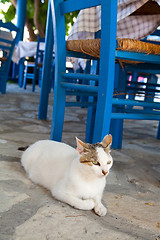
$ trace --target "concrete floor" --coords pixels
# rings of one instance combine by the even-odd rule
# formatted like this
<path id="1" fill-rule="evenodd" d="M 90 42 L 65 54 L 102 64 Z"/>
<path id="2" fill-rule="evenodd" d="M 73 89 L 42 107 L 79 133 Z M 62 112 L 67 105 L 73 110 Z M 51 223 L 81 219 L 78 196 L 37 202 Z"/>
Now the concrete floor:
<path id="1" fill-rule="evenodd" d="M 74 209 L 69 206 L 54 199 L 49 192 L 41 187 L 34 184 L 29 180 L 20 164 L 20 157 L 22 153 L 19 148 L 24 147 L 40 139 L 48 139 L 50 134 L 50 129 L 52 113 L 52 102 L 53 94 L 50 94 L 48 121 L 42 121 L 38 120 L 39 89 L 32 93 L 30 87 L 26 90 L 20 89 L 16 85 L 8 84 L 7 94 L 0 97 L 0 240 L 74 240 L 95 240 L 160 240 L 160 141 L 155 139 L 157 127 L 157 121 L 125 121 L 124 127 L 123 150 L 113 150 L 112 154 L 114 161 L 114 165 L 107 179 L 107 183 L 103 198 L 104 205 L 108 207 L 108 214 L 104 217 L 99 217 L 95 215 L 93 211 L 82 211 Z M 65 123 L 63 137 L 63 141 L 75 147 L 75 135 L 84 141 L 85 130 L 86 110 L 77 108 L 68 108 L 65 117 Z"/>

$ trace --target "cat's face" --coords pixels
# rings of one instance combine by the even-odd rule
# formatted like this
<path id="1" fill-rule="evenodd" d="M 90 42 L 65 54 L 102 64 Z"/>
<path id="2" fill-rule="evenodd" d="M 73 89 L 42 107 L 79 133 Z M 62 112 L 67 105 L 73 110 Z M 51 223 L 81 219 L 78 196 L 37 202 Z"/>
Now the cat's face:
<path id="1" fill-rule="evenodd" d="M 101 143 L 91 144 L 87 144 L 82 142 L 81 140 L 77 139 L 77 149 L 80 155 L 80 162 L 83 164 L 87 164 L 90 168 L 95 174 L 95 175 L 99 177 L 103 177 L 107 175 L 109 172 L 109 171 L 113 164 L 113 160 L 111 155 L 110 154 L 110 146 L 112 142 L 112 137 L 111 135 L 106 135 Z"/>

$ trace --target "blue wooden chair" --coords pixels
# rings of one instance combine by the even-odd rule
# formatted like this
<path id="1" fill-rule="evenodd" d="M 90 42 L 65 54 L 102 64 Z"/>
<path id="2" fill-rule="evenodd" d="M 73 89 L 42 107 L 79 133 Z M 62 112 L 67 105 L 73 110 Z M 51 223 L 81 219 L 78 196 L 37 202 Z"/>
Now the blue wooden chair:
<path id="1" fill-rule="evenodd" d="M 10 22 L 4 23 L 0 20 L 0 92 L 3 94 L 7 93 L 6 92 L 6 86 L 9 74 L 10 67 L 11 63 L 11 60 L 13 53 L 15 45 L 16 44 L 20 33 L 20 29 Z M 15 35 L 14 39 L 10 34 L 11 38 L 7 39 L 6 36 L 8 32 L 12 33 L 12 31 Z"/>
<path id="2" fill-rule="evenodd" d="M 66 1 L 58 0 L 51 0 L 54 27 L 55 45 L 55 83 L 54 94 L 53 115 L 51 131 L 51 139 L 61 141 L 64 120 L 65 106 L 79 106 L 88 107 L 87 126 L 87 139 L 91 142 L 101 141 L 104 136 L 105 135 L 110 132 L 113 134 L 113 148 L 120 148 L 119 142 L 118 138 L 122 139 L 123 119 L 135 119 L 160 120 L 160 115 L 158 111 L 160 108 L 160 104 L 153 102 L 132 100 L 127 98 L 126 87 L 126 74 L 130 67 L 134 69 L 135 65 L 129 65 L 125 62 L 134 61 L 143 62 L 136 65 L 136 69 L 144 69 L 150 73 L 154 70 L 158 74 L 160 67 L 160 56 L 156 55 L 154 51 L 147 55 L 145 51 L 141 52 L 137 52 L 136 46 L 141 42 L 127 39 L 122 40 L 120 39 L 116 40 L 116 22 L 117 1 L 101 0 L 102 1 L 95 0 L 91 1 L 87 0 L 83 1 L 77 1 L 70 0 Z M 69 41 L 65 42 L 65 20 L 64 15 L 71 11 L 83 9 L 89 7 L 95 6 L 97 5 L 101 5 L 101 39 Z M 90 59 L 100 59 L 97 66 L 98 70 L 96 74 L 76 73 L 66 73 L 66 56 L 79 57 Z M 66 102 L 66 95 L 87 96 L 87 101 Z M 134 50 L 124 48 L 123 41 L 130 41 L 135 46 Z M 83 84 L 74 83 L 69 80 L 71 79 L 79 79 L 83 80 Z M 120 62 L 123 60 L 124 71 L 119 64 L 115 64 L 115 58 Z M 121 95 L 113 94 L 113 90 L 124 93 Z M 142 109 L 129 108 L 128 106 L 134 106 L 142 108 Z M 115 66 L 116 68 L 115 80 L 114 78 Z"/>
<path id="3" fill-rule="evenodd" d="M 142 104 L 141 109 L 142 107 L 142 112 L 140 113 L 144 114 L 141 119 L 150 119 L 151 114 L 154 120 L 154 114 L 156 114 L 158 109 L 159 109 L 158 104 L 156 108 L 154 102 L 160 102 L 160 92 L 158 88 L 160 87 L 160 86 L 157 81 L 158 79 L 155 74 L 159 74 L 160 73 L 159 68 L 159 62 L 157 61 L 158 64 L 153 64 L 151 58 L 149 61 L 151 64 L 148 63 L 148 60 L 145 64 L 145 55 L 143 63 L 133 64 L 124 64 L 123 67 L 123 72 L 127 73 L 125 75 L 121 73 L 121 77 L 119 79 L 121 83 L 122 81 L 122 76 L 126 79 L 123 81 L 127 84 L 124 84 L 123 93 L 126 92 L 127 98 L 133 101 L 131 102 L 138 100 L 135 98 L 138 98 Z M 121 148 L 122 144 L 123 128 L 123 119 L 119 120 L 112 120 L 111 129 L 112 134 L 114 139 L 112 148 Z M 127 105 L 128 112 L 130 112 L 130 114 L 135 112 L 134 107 L 134 105 Z M 147 43 L 157 44 L 159 45 L 160 43 L 156 41 L 151 40 L 147 40 L 148 37 L 142 40 Z M 151 34 L 149 35 L 152 36 L 160 36 L 160 30 L 157 30 Z M 144 82 L 145 81 L 139 82 L 138 80 L 140 76 L 144 77 L 148 81 Z M 157 133 L 157 139 L 160 139 L 160 122 L 159 125 Z M 132 76 L 132 80 L 128 82 L 127 75 L 128 73 Z M 149 104 L 149 107 L 143 105 L 143 102 L 145 102 L 144 104 Z M 158 119 L 158 115 L 157 118 L 155 115 L 155 119 Z M 118 72 L 122 70 L 118 69 Z M 118 133 L 118 138 L 116 138 L 116 137 Z M 149 113 L 148 115 L 146 114 Z"/>
<path id="4" fill-rule="evenodd" d="M 38 36 L 37 43 L 37 48 L 36 52 L 35 61 L 33 62 L 26 61 L 24 72 L 24 76 L 23 87 L 25 90 L 27 85 L 27 80 L 30 79 L 32 80 L 32 91 L 34 92 L 35 90 L 35 86 L 37 81 L 38 81 L 40 86 L 41 84 L 42 70 L 44 54 L 44 50 L 41 50 L 40 47 L 40 43 L 45 42 L 45 38 L 40 38 L 42 37 Z"/>
<path id="5" fill-rule="evenodd" d="M 57 0 L 51 1 L 53 20 L 53 28 L 55 39 L 54 38 L 55 48 L 55 80 L 54 95 L 53 114 L 51 132 L 51 139 L 61 141 L 64 120 L 65 106 L 74 106 L 87 107 L 95 105 L 97 107 L 95 123 L 94 125 L 93 142 L 101 141 L 104 136 L 109 133 L 110 121 L 107 117 L 106 110 L 111 115 L 112 103 L 112 99 L 114 80 L 115 42 L 116 44 L 116 29 L 117 21 L 116 23 L 117 11 L 117 1 L 101 0 L 103 1 L 93 0 L 77 1 L 71 0 L 67 1 Z M 89 59 L 97 59 L 97 57 L 93 57 L 85 54 L 69 51 L 66 52 L 65 29 L 65 19 L 64 15 L 69 12 L 99 5 L 101 4 L 101 10 L 102 8 L 101 17 L 102 30 L 101 33 L 101 48 L 99 74 L 100 75 L 80 73 L 66 73 L 66 56 L 77 57 L 81 57 Z M 84 101 L 66 102 L 66 95 L 84 96 L 97 98 L 96 102 Z M 75 83 L 74 84 L 73 79 L 78 79 L 83 80 L 83 84 Z M 91 85 L 90 81 L 98 82 L 98 86 Z M 114 22 L 110 20 L 114 18 Z M 86 99 L 85 97 L 80 99 Z M 87 119 L 91 122 L 91 120 Z M 109 26 L 111 27 L 104 27 Z"/>

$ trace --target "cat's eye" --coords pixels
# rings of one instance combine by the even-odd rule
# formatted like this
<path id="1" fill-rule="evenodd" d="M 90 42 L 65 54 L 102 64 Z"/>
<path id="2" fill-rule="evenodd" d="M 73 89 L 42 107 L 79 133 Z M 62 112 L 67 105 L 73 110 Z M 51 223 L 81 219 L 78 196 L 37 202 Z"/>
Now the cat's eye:
<path id="1" fill-rule="evenodd" d="M 94 160 L 92 161 L 94 165 L 96 165 L 100 166 L 100 163 L 98 161 Z"/>
<path id="2" fill-rule="evenodd" d="M 111 161 L 108 161 L 107 164 L 111 164 Z"/>

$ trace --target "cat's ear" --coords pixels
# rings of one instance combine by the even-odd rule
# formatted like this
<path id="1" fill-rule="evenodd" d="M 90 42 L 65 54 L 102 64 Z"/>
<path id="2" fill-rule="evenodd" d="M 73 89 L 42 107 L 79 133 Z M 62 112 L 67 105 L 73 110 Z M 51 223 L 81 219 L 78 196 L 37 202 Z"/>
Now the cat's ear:
<path id="1" fill-rule="evenodd" d="M 77 146 L 77 150 L 79 154 L 82 154 L 84 151 L 85 145 L 86 147 L 85 143 L 76 137 Z"/>
<path id="2" fill-rule="evenodd" d="M 110 149 L 110 147 L 112 143 L 112 135 L 110 134 L 108 135 L 107 135 L 104 137 L 102 142 L 101 143 L 104 148 Z"/>

